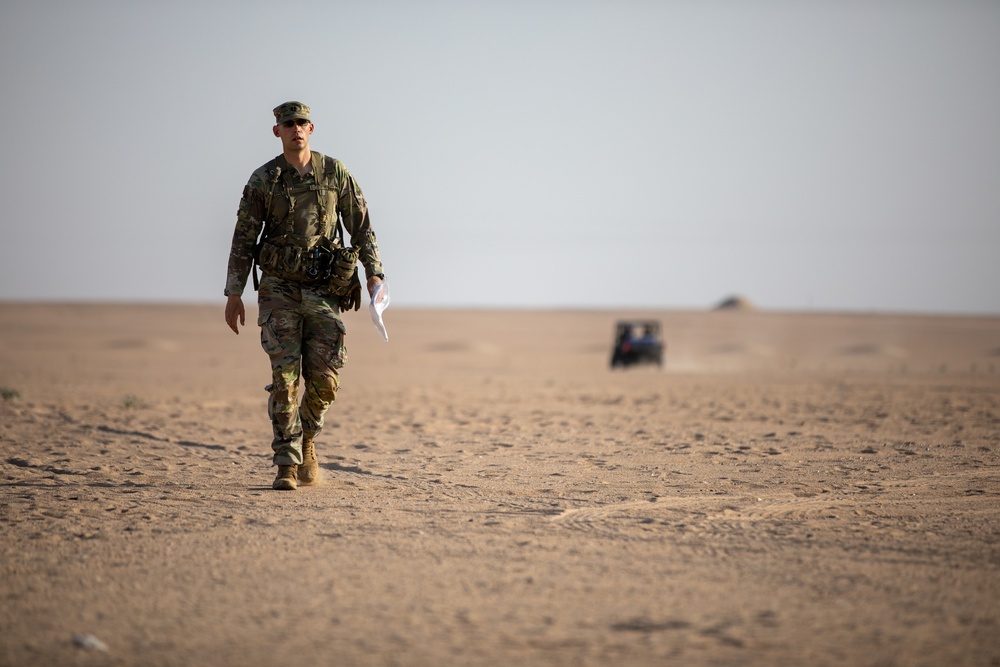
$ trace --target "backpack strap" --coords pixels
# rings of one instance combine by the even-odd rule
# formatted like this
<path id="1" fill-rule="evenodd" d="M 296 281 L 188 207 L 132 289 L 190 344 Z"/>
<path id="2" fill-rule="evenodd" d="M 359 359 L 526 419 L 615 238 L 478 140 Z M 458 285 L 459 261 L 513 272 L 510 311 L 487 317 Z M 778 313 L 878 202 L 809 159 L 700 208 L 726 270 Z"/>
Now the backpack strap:
<path id="1" fill-rule="evenodd" d="M 277 184 L 281 178 L 282 172 L 281 168 L 277 163 L 279 159 L 275 158 L 265 165 L 265 169 L 268 179 L 268 188 L 265 194 L 265 212 L 260 240 L 255 247 L 253 254 L 253 260 L 251 270 L 253 281 L 254 290 L 258 292 L 259 286 L 259 281 L 257 273 L 257 262 L 261 247 L 268 236 L 270 230 L 269 223 L 271 216 L 272 203 Z"/>
<path id="2" fill-rule="evenodd" d="M 332 159 L 314 150 L 312 156 L 312 163 L 313 173 L 316 189 L 319 217 L 324 226 L 324 236 L 335 236 L 336 231 L 333 227 L 333 221 L 338 219 L 337 211 L 328 211 L 326 205 L 327 199 L 326 195 L 328 191 L 335 189 L 330 173 L 327 169 L 328 164 L 332 163 Z"/>
<path id="3" fill-rule="evenodd" d="M 337 193 L 339 200 L 338 183 L 335 176 L 337 172 L 335 159 L 325 155 L 323 175 L 324 187 Z M 337 210 L 331 212 L 332 223 L 336 226 L 331 230 L 332 234 L 332 240 L 339 243 L 340 247 L 346 248 L 347 244 L 345 233 L 339 211 Z"/>

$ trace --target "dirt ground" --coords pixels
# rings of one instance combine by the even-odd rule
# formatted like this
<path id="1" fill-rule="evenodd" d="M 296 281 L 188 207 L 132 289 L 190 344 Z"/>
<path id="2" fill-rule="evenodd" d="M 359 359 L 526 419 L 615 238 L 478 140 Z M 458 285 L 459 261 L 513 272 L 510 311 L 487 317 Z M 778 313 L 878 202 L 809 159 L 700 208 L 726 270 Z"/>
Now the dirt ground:
<path id="1" fill-rule="evenodd" d="M 745 312 L 387 310 L 388 344 L 379 339 L 365 310 L 347 315 L 349 362 L 317 448 L 326 483 L 294 492 L 273 492 L 265 391 L 270 372 L 253 325 L 236 337 L 224 326 L 221 303 L 212 306 L 0 304 L 0 665 L 324 665 L 1000 665 L 1000 318 Z M 659 318 L 668 340 L 667 366 L 612 371 L 608 364 L 615 320 L 635 316 Z"/>

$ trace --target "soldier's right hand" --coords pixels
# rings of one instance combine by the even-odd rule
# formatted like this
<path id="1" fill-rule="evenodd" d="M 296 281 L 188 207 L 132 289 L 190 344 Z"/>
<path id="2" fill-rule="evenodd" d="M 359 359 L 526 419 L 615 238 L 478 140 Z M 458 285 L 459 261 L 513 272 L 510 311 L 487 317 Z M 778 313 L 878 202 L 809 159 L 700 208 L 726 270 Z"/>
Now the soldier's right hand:
<path id="1" fill-rule="evenodd" d="M 245 326 L 245 309 L 242 300 L 240 296 L 230 294 L 228 298 L 225 310 L 225 320 L 229 327 L 238 335 L 239 333 L 238 324 Z"/>

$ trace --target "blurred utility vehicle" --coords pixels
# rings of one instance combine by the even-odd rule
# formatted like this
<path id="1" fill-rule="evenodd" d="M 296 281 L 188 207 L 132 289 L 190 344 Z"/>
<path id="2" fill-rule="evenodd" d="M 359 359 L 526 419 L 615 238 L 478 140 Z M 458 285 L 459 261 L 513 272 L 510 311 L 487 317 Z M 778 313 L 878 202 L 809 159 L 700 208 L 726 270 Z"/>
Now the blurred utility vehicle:
<path id="1" fill-rule="evenodd" d="M 662 367 L 665 347 L 660 335 L 661 323 L 654 320 L 624 320 L 617 323 L 614 347 L 611 362 L 611 369 L 620 367 L 625 368 L 637 364 L 655 364 Z"/>

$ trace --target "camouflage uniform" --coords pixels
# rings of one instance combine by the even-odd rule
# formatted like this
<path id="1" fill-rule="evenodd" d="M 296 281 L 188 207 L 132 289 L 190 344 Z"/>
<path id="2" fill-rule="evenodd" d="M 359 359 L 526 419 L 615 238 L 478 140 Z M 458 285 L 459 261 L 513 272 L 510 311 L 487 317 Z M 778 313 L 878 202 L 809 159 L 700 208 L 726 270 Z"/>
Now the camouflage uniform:
<path id="1" fill-rule="evenodd" d="M 335 398 L 339 383 L 338 370 L 346 363 L 345 328 L 340 316 L 343 301 L 326 282 L 303 279 L 266 265 L 263 248 L 259 251 L 262 271 L 258 297 L 262 347 L 269 356 L 273 373 L 268 408 L 273 427 L 274 465 L 301 465 L 303 432 L 312 437 L 322 429 L 325 412 Z M 382 276 L 383 269 L 362 190 L 341 162 L 312 151 L 312 172 L 303 176 L 280 155 L 253 172 L 243 192 L 232 242 L 225 295 L 242 295 L 254 262 L 254 253 L 260 233 L 279 251 L 284 247 L 340 246 L 338 215 L 368 276 Z M 300 407 L 298 397 L 300 371 L 305 385 Z"/>

